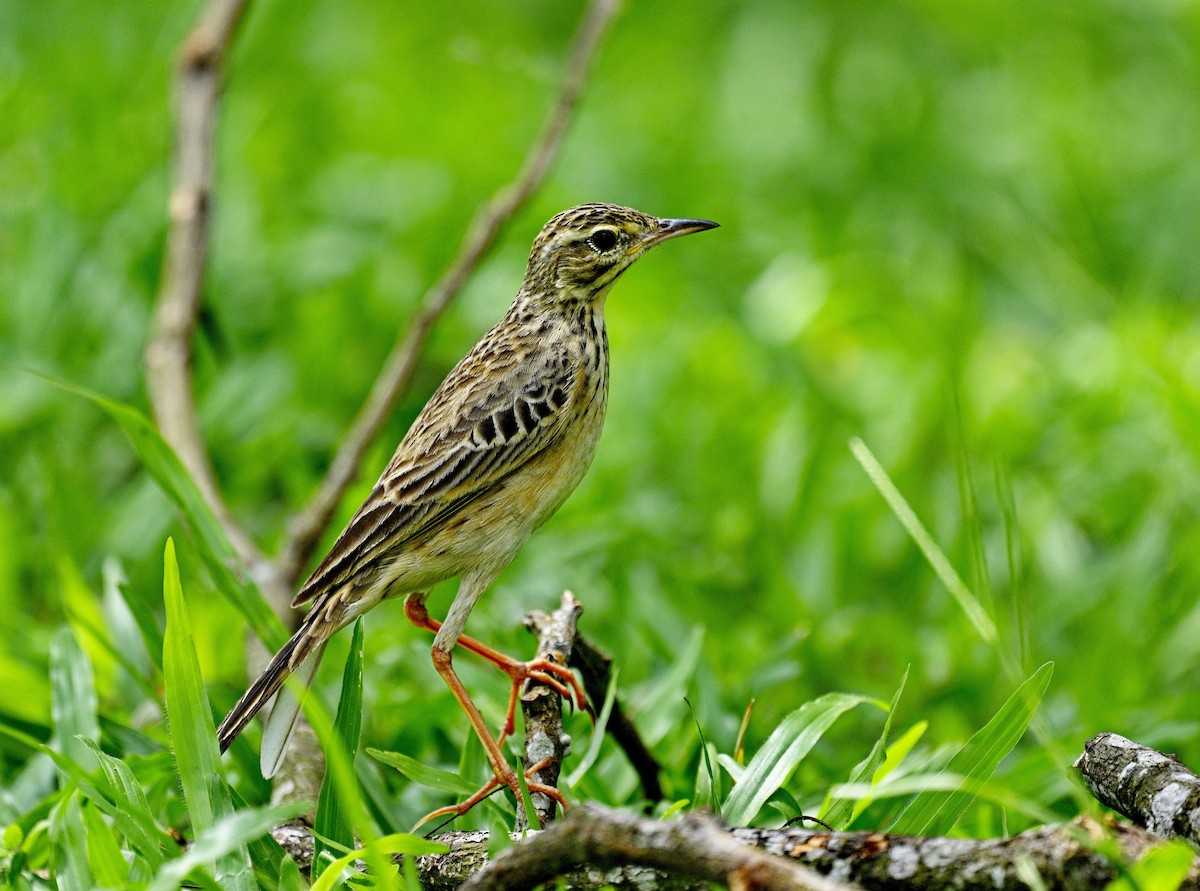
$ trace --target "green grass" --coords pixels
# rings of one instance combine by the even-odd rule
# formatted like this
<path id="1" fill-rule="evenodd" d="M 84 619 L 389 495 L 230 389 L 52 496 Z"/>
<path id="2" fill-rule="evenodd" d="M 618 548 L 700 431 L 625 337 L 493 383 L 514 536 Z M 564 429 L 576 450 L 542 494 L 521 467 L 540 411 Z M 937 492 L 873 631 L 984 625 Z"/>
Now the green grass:
<path id="1" fill-rule="evenodd" d="M 550 214 L 582 200 L 620 200 L 664 215 L 712 217 L 722 228 L 661 250 L 620 281 L 608 305 L 613 372 L 607 428 L 589 477 L 480 602 L 469 632 L 511 653 L 532 651 L 519 618 L 571 588 L 587 608 L 581 626 L 620 666 L 619 697 L 664 765 L 665 810 L 705 798 L 765 824 L 825 807 L 845 826 L 880 828 L 913 819 L 958 835 L 991 836 L 1090 809 L 1068 767 L 1089 736 L 1107 729 L 1200 763 L 1196 678 L 1200 657 L 1200 283 L 1194 256 L 1200 233 L 1199 29 L 1186 5 L 709 2 L 684 16 L 665 0 L 646 0 L 619 17 L 560 163 L 437 330 L 413 389 L 387 426 L 323 544 L 341 527 L 442 375 L 502 312 L 518 286 L 531 237 Z M 0 6 L 0 536 L 0 871 L 13 886 L 129 886 L 240 875 L 271 887 L 297 887 L 260 831 L 271 790 L 258 774 L 256 727 L 216 766 L 203 734 L 244 688 L 246 635 L 277 643 L 283 633 L 149 422 L 141 360 L 161 269 L 171 145 L 170 69 L 197 4 L 54 2 Z M 448 259 L 476 205 L 516 169 L 547 105 L 577 9 L 466 3 L 460 16 L 356 1 L 255 5 L 232 58 L 219 136 L 207 310 L 196 351 L 196 389 L 206 441 L 232 510 L 269 553 L 318 480 L 388 348 Z M 389 603 L 363 619 L 360 730 L 351 822 L 372 848 L 487 777 L 480 750 L 429 661 L 429 642 Z M 633 770 L 576 715 L 572 796 L 633 808 L 642 804 Z M 353 633 L 332 640 L 314 686 L 333 740 Z M 889 702 L 892 709 L 852 708 L 804 743 L 795 717 L 835 694 Z M 508 691 L 494 671 L 463 656 L 455 663 L 488 718 L 499 720 Z M 499 794 L 458 826 L 510 825 L 517 804 Z M 179 582 L 164 601 L 164 545 L 174 540 Z M 754 699 L 743 761 L 734 752 L 743 713 Z M 183 863 L 171 832 L 199 841 Z M 435 615 L 450 602 L 448 585 L 430 598 Z M 1168 855 L 1145 870 L 1171 876 Z"/>

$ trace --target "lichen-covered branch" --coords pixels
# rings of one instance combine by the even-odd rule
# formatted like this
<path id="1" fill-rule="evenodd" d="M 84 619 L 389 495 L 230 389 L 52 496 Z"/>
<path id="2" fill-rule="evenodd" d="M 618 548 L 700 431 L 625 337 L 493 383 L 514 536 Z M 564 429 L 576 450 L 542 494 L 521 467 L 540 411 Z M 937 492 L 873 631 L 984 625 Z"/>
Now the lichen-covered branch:
<path id="1" fill-rule="evenodd" d="M 529 681 L 520 697 L 525 729 L 525 770 L 537 765 L 543 765 L 529 777 L 532 781 L 557 789 L 563 759 L 568 754 L 571 741 L 562 726 L 562 700 L 557 692 L 546 685 Z M 539 638 L 535 660 L 545 660 L 566 666 L 576 639 L 576 624 L 583 608 L 569 591 L 564 591 L 560 608 L 550 613 L 534 610 L 527 614 L 524 625 Z M 531 797 L 542 828 L 554 820 L 556 803 L 546 795 L 534 793 Z M 520 832 L 529 828 L 524 808 L 518 808 L 516 830 Z"/>
<path id="2" fill-rule="evenodd" d="M 844 886 L 784 857 L 773 856 L 733 838 L 714 818 L 697 812 L 675 820 L 654 820 L 595 805 L 574 808 L 561 822 L 509 849 L 478 871 L 461 886 L 465 891 L 522 891 L 580 870 L 607 882 L 606 871 L 613 867 L 638 866 L 706 883 L 716 881 L 730 888 L 770 891 L 836 891 Z M 639 888 L 651 887 L 642 879 Z"/>
<path id="3" fill-rule="evenodd" d="M 732 887 L 843 888 L 847 885 L 880 891 L 934 888 L 949 891 L 990 891 L 1028 887 L 1019 870 L 1022 861 L 1034 866 L 1049 891 L 1090 891 L 1104 886 L 1120 873 L 1091 843 L 1110 836 L 1126 862 L 1136 862 L 1161 841 L 1141 828 L 1123 824 L 1104 827 L 1085 819 L 1066 824 L 1042 827 L 1010 838 L 985 840 L 891 836 L 876 832 L 820 832 L 803 829 L 724 830 L 713 820 L 694 815 L 679 820 L 657 821 L 592 805 L 583 805 L 542 833 L 525 838 L 487 867 L 487 832 L 448 833 L 435 838 L 451 847 L 450 853 L 417 859 L 423 886 L 430 891 L 497 889 L 516 891 L 564 875 L 564 887 L 573 891 L 703 891 L 714 881 Z M 745 873 L 718 874 L 727 857 L 743 856 L 746 851 L 755 851 L 755 863 L 807 868 L 797 884 L 753 884 Z M 1200 890 L 1200 864 L 1197 860 L 1181 888 L 1188 891 Z"/>
<path id="4" fill-rule="evenodd" d="M 537 190 L 556 157 L 582 95 L 596 52 L 620 5 L 618 0 L 592 0 L 585 12 L 568 57 L 558 95 L 547 120 L 513 181 L 503 187 L 478 211 L 448 269 L 425 296 L 419 311 L 407 326 L 405 334 L 394 346 L 312 500 L 293 520 L 279 558 L 280 577 L 293 585 L 331 520 L 343 494 L 359 473 L 361 462 L 400 397 L 407 391 L 436 322 L 456 297 L 495 242 L 504 227 Z"/>
<path id="5" fill-rule="evenodd" d="M 1183 838 L 1200 847 L 1200 778 L 1172 756 L 1133 742 L 1115 733 L 1102 733 L 1089 740 L 1075 765 L 1096 797 L 1103 803 L 1159 836 Z"/>

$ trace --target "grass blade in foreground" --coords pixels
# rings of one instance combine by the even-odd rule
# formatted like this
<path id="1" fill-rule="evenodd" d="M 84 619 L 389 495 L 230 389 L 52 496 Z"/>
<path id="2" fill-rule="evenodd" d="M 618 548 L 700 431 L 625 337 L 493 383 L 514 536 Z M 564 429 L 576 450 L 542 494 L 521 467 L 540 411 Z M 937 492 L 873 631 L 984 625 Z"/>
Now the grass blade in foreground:
<path id="1" fill-rule="evenodd" d="M 223 860 L 245 850 L 248 841 L 264 834 L 273 827 L 298 815 L 305 808 L 303 803 L 295 802 L 268 808 L 245 810 L 227 815 L 196 837 L 192 845 L 179 857 L 167 862 L 158 872 L 146 891 L 169 891 L 180 888 L 184 879 L 194 870 L 209 862 Z M 223 889 L 236 886 L 226 884 L 227 879 L 218 876 L 219 886 Z M 256 891 L 257 886 L 251 878 L 248 888 Z"/>
<path id="2" fill-rule="evenodd" d="M 411 781 L 436 790 L 456 795 L 469 795 L 475 792 L 479 786 L 466 780 L 458 774 L 424 764 L 402 753 L 385 751 L 369 747 L 365 750 L 368 755 L 380 762 L 396 769 Z"/>
<path id="3" fill-rule="evenodd" d="M 856 766 L 852 772 L 849 782 L 853 784 L 872 780 L 885 759 L 888 737 L 897 704 L 907 683 L 909 672 L 907 668 L 890 703 L 882 732 L 867 757 Z M 824 806 L 818 818 L 838 829 L 846 829 L 853 820 L 856 802 L 850 799 L 836 798 L 827 798 Z"/>
<path id="4" fill-rule="evenodd" d="M 419 856 L 448 853 L 451 849 L 446 845 L 434 842 L 410 834 L 395 834 L 380 838 L 363 849 L 352 851 L 331 864 L 322 874 L 312 886 L 311 891 L 330 891 L 337 886 L 342 878 L 342 873 L 356 861 L 361 859 L 369 862 L 383 855 L 403 854 L 411 856 Z"/>
<path id="5" fill-rule="evenodd" d="M 145 858 L 152 869 L 157 869 L 163 861 L 163 850 L 169 837 L 160 830 L 143 789 L 131 770 L 125 762 L 103 752 L 95 742 L 86 740 L 99 762 L 108 786 L 107 793 L 117 807 L 118 816 L 114 820 L 134 849 Z"/>
<path id="6" fill-rule="evenodd" d="M 51 842 L 51 860 L 57 888 L 61 891 L 88 891 L 91 885 L 83 820 L 79 799 L 73 788 L 69 788 L 63 800 L 51 811 L 49 822 L 49 835 Z"/>
<path id="7" fill-rule="evenodd" d="M 90 748 L 77 737 L 98 741 L 100 736 L 97 712 L 97 699 L 91 662 L 80 647 L 70 626 L 64 625 L 57 630 L 51 639 L 50 653 L 51 707 L 54 731 L 54 747 L 87 771 L 94 769 L 97 762 Z"/>
<path id="8" fill-rule="evenodd" d="M 363 682 L 363 634 L 361 617 L 354 625 L 350 650 L 343 676 L 342 686 L 333 728 L 333 745 L 337 746 L 344 764 L 352 764 L 359 745 L 361 729 Z M 334 850 L 321 839 L 328 839 L 345 850 L 353 849 L 355 840 L 349 810 L 344 806 L 343 795 L 339 794 L 336 771 L 327 770 L 320 791 L 314 825 L 316 839 L 313 863 L 316 871 L 325 860 L 323 853 Z"/>
<path id="9" fill-rule="evenodd" d="M 105 397 L 70 382 L 35 372 L 30 372 L 57 387 L 90 400 L 108 414 L 122 429 L 133 445 L 146 469 L 159 487 L 177 508 L 196 542 L 198 552 L 217 587 L 243 615 L 252 630 L 270 651 L 278 650 L 288 638 L 286 629 L 254 586 L 238 578 L 230 567 L 236 564 L 236 555 L 215 515 L 203 498 L 195 483 L 175 453 L 145 416 L 132 407 Z"/>
<path id="10" fill-rule="evenodd" d="M 1187 877 L 1193 861 L 1194 851 L 1187 843 L 1178 838 L 1148 851 L 1143 858 L 1128 867 L 1127 873 L 1108 884 L 1103 891 L 1176 891 Z"/>
<path id="11" fill-rule="evenodd" d="M 729 826 L 738 827 L 749 825 L 769 797 L 781 787 L 795 768 L 837 718 L 851 707 L 874 700 L 858 695 L 831 693 L 805 704 L 785 718 L 750 762 L 722 808 L 722 817 Z"/>
<path id="12" fill-rule="evenodd" d="M 888 829 L 891 833 L 909 835 L 946 835 L 974 798 L 974 792 L 963 791 L 964 787 L 981 784 L 991 777 L 1001 760 L 1013 749 L 1024 733 L 1048 686 L 1053 672 L 1053 662 L 1048 662 L 1023 683 L 987 724 L 973 736 L 951 761 L 943 772 L 959 777 L 958 791 L 929 791 L 918 794 L 906 807 Z"/>
<path id="13" fill-rule="evenodd" d="M 993 621 L 974 594 L 970 591 L 944 553 L 939 547 L 873 454 L 861 439 L 855 437 L 850 440 L 850 449 L 882 496 L 923 553 L 935 572 L 959 604 L 983 640 L 990 644 L 996 641 L 997 631 Z"/>
<path id="14" fill-rule="evenodd" d="M 92 878 L 97 886 L 109 888 L 124 888 L 129 886 L 130 864 L 123 855 L 114 828 L 105 823 L 98 808 L 88 805 L 83 807 L 82 812 L 87 834 L 87 848 Z"/>
<path id="15" fill-rule="evenodd" d="M 164 595 L 167 622 L 163 648 L 163 661 L 169 732 L 186 804 L 197 841 L 221 819 L 231 817 L 233 810 L 228 786 L 224 781 L 211 710 L 203 684 L 180 582 L 173 541 L 169 539 L 165 550 Z M 226 850 L 222 848 L 214 875 L 221 887 L 247 891 L 255 891 L 256 886 L 244 840 Z"/>
<path id="16" fill-rule="evenodd" d="M 47 757 L 60 772 L 93 804 L 110 817 L 136 847 L 139 835 L 129 820 L 130 816 L 119 803 L 120 799 L 115 795 L 116 803 L 92 782 L 91 778 L 76 762 L 29 735 L 0 723 L 0 733 Z M 145 850 L 138 852 L 153 862 L 151 851 L 152 842 L 148 842 Z M 158 830 L 153 826 L 148 832 L 151 839 Z M 162 832 L 162 841 L 169 841 L 168 837 Z M 156 860 L 162 859 L 160 854 Z"/>

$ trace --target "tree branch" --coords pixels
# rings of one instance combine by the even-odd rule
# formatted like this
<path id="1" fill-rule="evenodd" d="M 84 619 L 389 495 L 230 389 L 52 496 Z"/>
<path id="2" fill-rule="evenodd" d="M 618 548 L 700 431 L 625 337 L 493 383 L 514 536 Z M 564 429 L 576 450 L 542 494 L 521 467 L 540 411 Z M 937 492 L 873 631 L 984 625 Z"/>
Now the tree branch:
<path id="1" fill-rule="evenodd" d="M 313 499 L 292 521 L 279 558 L 279 573 L 287 588 L 293 587 L 330 521 L 344 492 L 358 475 L 363 458 L 397 402 L 408 389 L 434 325 L 459 293 L 506 225 L 539 186 L 556 157 L 584 89 L 593 58 L 619 6 L 619 0 L 591 0 L 575 37 L 555 104 L 515 179 L 502 188 L 478 211 L 451 265 L 423 299 L 422 306 L 390 353 L 365 402 L 341 444 Z"/>
<path id="2" fill-rule="evenodd" d="M 1083 753 L 1075 764 L 1095 796 L 1103 803 L 1161 837 L 1185 839 L 1200 847 L 1200 778 L 1175 758 L 1134 742 L 1114 733 L 1101 733 L 1087 742 Z"/>
<path id="3" fill-rule="evenodd" d="M 1010 838 L 986 840 L 892 836 L 877 832 L 820 832 L 804 829 L 723 829 L 713 820 L 697 814 L 666 821 L 656 821 L 587 803 L 576 808 L 546 831 L 523 838 L 511 836 L 518 843 L 488 866 L 488 831 L 448 832 L 432 838 L 450 847 L 450 853 L 417 857 L 417 872 L 426 891 L 452 891 L 459 888 L 517 891 L 562 875 L 571 891 L 707 891 L 713 880 L 742 888 L 844 888 L 839 882 L 881 891 L 939 888 L 948 891 L 986 891 L 1028 887 L 1021 870 L 1033 867 L 1049 891 L 1092 891 L 1117 878 L 1121 871 L 1096 850 L 1095 842 L 1109 836 L 1125 863 L 1135 863 L 1162 841 L 1142 828 L 1122 823 L 1103 826 L 1084 817 L 1068 824 L 1044 826 Z M 778 885 L 749 883 L 745 874 L 718 874 L 723 864 L 731 864 L 750 850 L 770 864 L 802 868 L 806 884 Z M 311 862 L 312 832 L 301 824 L 286 824 L 271 832 L 305 871 Z M 1200 862 L 1197 858 L 1180 888 L 1184 891 L 1200 891 Z M 696 843 L 713 846 L 697 855 Z"/>
<path id="4" fill-rule="evenodd" d="M 661 766 L 642 740 L 636 727 L 624 712 L 618 699 L 614 700 L 605 730 L 623 750 L 638 776 L 645 796 L 648 800 L 654 802 L 663 800 L 664 796 L 659 777 Z M 570 655 L 569 665 L 579 670 L 582 677 L 585 690 L 594 708 L 598 709 L 604 702 L 612 674 L 612 660 L 609 655 L 594 645 L 582 635 L 578 635 Z"/>
<path id="5" fill-rule="evenodd" d="M 525 770 L 539 764 L 544 764 L 529 779 L 557 789 L 562 763 L 570 748 L 570 737 L 564 732 L 562 722 L 562 700 L 557 692 L 546 685 L 529 681 L 520 697 L 525 729 Z M 539 610 L 530 611 L 525 618 L 525 626 L 538 637 L 538 645 L 534 660 L 547 660 L 566 666 L 576 639 L 576 623 L 583 610 L 570 591 L 564 591 L 559 609 L 549 614 Z M 531 797 L 542 829 L 554 820 L 557 803 L 543 794 L 534 793 Z M 516 826 L 517 833 L 529 828 L 524 808 L 518 807 Z"/>
<path id="6" fill-rule="evenodd" d="M 895 891 L 936 888 L 951 891 L 982 891 L 1027 887 L 1020 871 L 1022 862 L 1034 867 L 1050 891 L 1093 891 L 1119 876 L 1119 871 L 1094 849 L 1092 840 L 1110 835 L 1125 862 L 1134 863 L 1161 842 L 1144 830 L 1124 823 L 1106 827 L 1085 819 L 1069 824 L 1042 827 L 1010 838 L 985 840 L 891 836 L 876 832 L 819 832 L 803 829 L 724 829 L 711 819 L 694 813 L 680 820 L 654 821 L 590 804 L 576 808 L 545 832 L 525 838 L 486 867 L 488 832 L 448 833 L 434 838 L 450 846 L 450 853 L 418 858 L 417 867 L 424 887 L 430 891 L 456 890 L 518 891 L 562 875 L 571 891 L 700 891 L 716 880 L 730 887 L 773 888 L 857 887 Z M 755 884 L 742 875 L 720 872 L 749 851 L 770 866 L 802 867 L 802 884 Z M 1181 889 L 1200 890 L 1200 864 L 1196 861 Z"/>
<path id="7" fill-rule="evenodd" d="M 565 818 L 544 831 L 507 850 L 483 867 L 461 886 L 466 891 L 523 891 L 581 869 L 593 874 L 613 867 L 636 865 L 703 882 L 719 882 L 730 888 L 769 891 L 835 891 L 846 887 L 787 859 L 769 854 L 734 839 L 714 818 L 697 812 L 676 820 L 662 821 L 638 817 L 620 811 L 589 804 L 572 809 Z"/>
<path id="8" fill-rule="evenodd" d="M 248 0 L 210 0 L 182 45 L 177 71 L 177 136 L 175 176 L 169 200 L 169 227 L 165 260 L 152 335 L 145 354 L 148 393 L 157 426 L 196 481 L 202 495 L 217 516 L 242 562 L 256 565 L 262 558 L 257 546 L 239 526 L 225 504 L 200 432 L 194 398 L 192 337 L 201 306 L 213 185 L 213 148 L 224 61 L 248 6 Z"/>

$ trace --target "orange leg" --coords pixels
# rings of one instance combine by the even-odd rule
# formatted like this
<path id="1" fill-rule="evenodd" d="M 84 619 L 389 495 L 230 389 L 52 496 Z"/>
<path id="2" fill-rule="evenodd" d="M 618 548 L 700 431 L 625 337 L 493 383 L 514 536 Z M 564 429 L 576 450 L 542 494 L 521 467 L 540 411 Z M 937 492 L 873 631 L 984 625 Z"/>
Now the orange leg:
<path id="1" fill-rule="evenodd" d="M 489 795 L 501 785 L 508 785 L 519 803 L 521 799 L 520 785 L 516 773 L 506 762 L 498 743 L 490 734 L 478 709 L 470 698 L 452 666 L 450 652 L 436 645 L 433 649 L 433 660 L 436 668 L 459 703 L 484 747 L 486 756 L 493 770 L 494 777 L 462 803 L 435 810 L 421 819 L 416 825 L 418 827 L 436 817 L 449 815 L 460 816 Z M 565 810 L 566 802 L 557 788 L 529 781 L 527 787 L 531 793 L 540 793 L 554 800 Z M 543 762 L 529 769 L 531 774 L 545 766 Z"/>
<path id="2" fill-rule="evenodd" d="M 445 816 L 455 817 L 460 816 L 496 791 L 502 784 L 500 779 L 494 777 L 467 799 L 461 803 L 436 809 L 423 817 L 412 828 L 413 833 L 423 825 L 435 819 Z M 555 788 L 528 781 L 530 776 L 549 765 L 551 759 L 544 759 L 526 770 L 527 787 L 531 793 L 538 792 L 555 800 L 565 812 L 567 805 L 560 792 Z M 519 785 L 515 794 L 520 798 Z"/>
<path id="3" fill-rule="evenodd" d="M 458 637 L 459 645 L 496 665 L 512 679 L 512 686 L 504 724 L 499 734 L 498 745 L 502 745 L 515 728 L 515 714 L 521 688 L 527 680 L 533 680 L 551 687 L 564 699 L 591 715 L 592 711 L 580 684 L 569 669 L 557 663 L 544 659 L 520 662 L 466 635 Z M 405 615 L 415 626 L 437 633 L 442 623 L 430 616 L 423 603 L 413 599 L 406 599 L 404 603 Z"/>
<path id="4" fill-rule="evenodd" d="M 494 775 L 492 779 L 462 803 L 433 811 L 418 822 L 417 827 L 437 817 L 463 814 L 502 785 L 508 786 L 519 802 L 521 795 L 517 773 L 506 763 L 501 746 L 514 729 L 516 705 L 521 685 L 529 678 L 549 685 L 571 702 L 572 690 L 580 707 L 591 713 L 582 690 L 569 669 L 548 660 L 536 660 L 525 663 L 513 659 L 467 636 L 459 636 L 457 643 L 497 665 L 512 678 L 513 684 L 505 723 L 498 740 L 491 735 L 481 714 L 453 669 L 450 650 L 435 643 L 432 654 L 435 667 L 462 708 L 483 746 Z M 414 599 L 405 599 L 405 615 L 416 625 L 436 633 L 443 624 L 429 616 L 423 604 Z M 566 803 L 560 791 L 553 787 L 530 781 L 526 784 L 530 792 L 546 795 L 565 809 Z M 526 773 L 527 778 L 545 766 L 544 761 L 530 768 Z M 569 688 L 558 677 L 568 679 Z"/>

